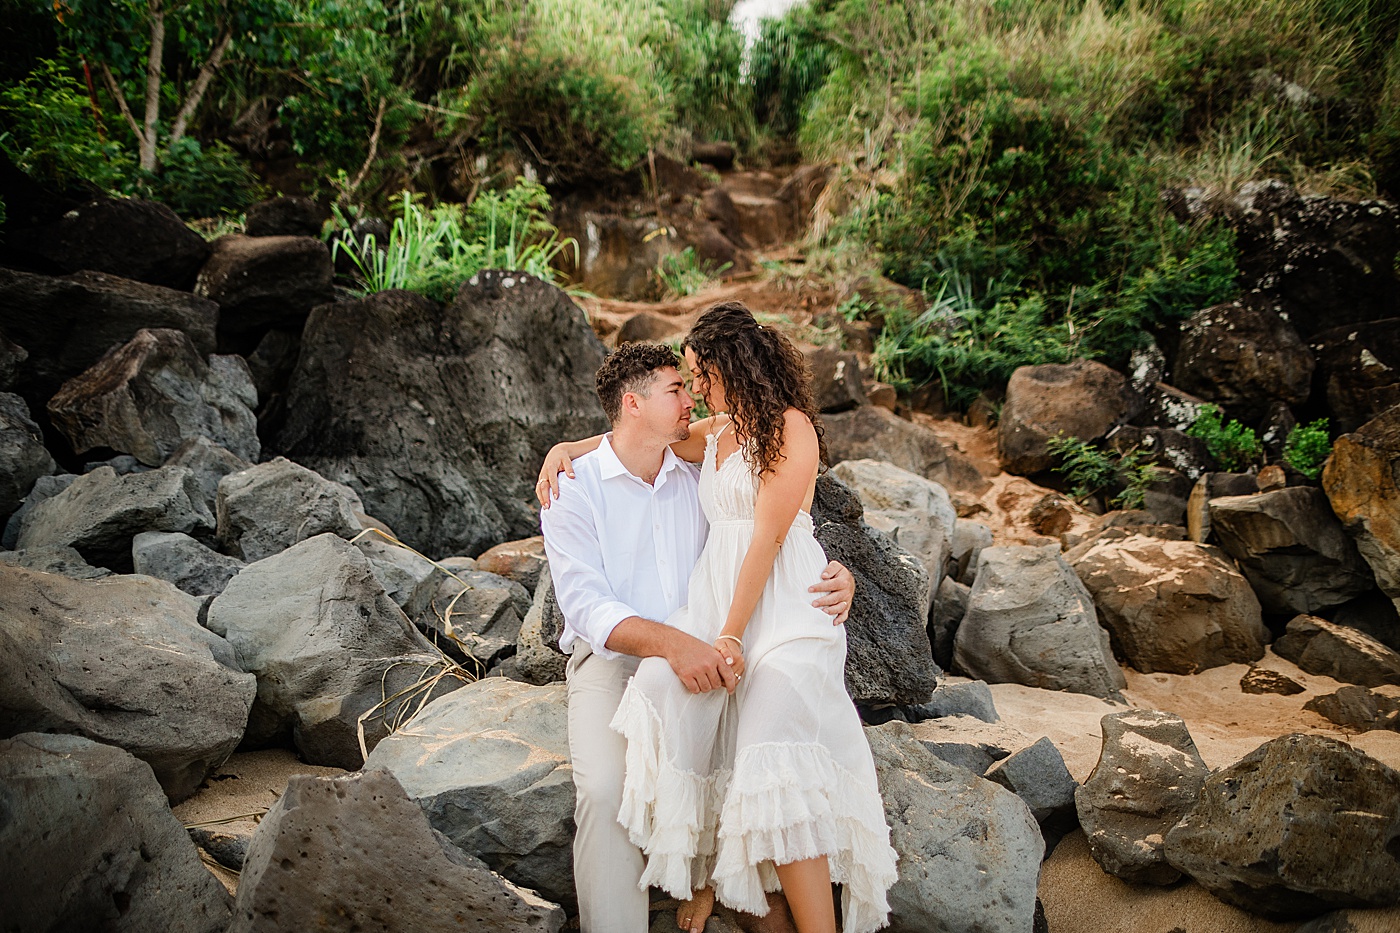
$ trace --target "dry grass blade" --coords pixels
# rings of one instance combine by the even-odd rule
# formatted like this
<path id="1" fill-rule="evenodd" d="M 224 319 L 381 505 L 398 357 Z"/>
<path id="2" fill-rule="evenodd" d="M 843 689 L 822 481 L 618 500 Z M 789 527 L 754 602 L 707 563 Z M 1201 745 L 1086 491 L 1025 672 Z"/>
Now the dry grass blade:
<path id="1" fill-rule="evenodd" d="M 264 808 L 257 811 L 209 820 L 183 824 L 185 829 L 203 828 L 207 827 L 227 824 L 249 819 L 259 822 L 264 815 L 268 812 L 268 808 Z"/>

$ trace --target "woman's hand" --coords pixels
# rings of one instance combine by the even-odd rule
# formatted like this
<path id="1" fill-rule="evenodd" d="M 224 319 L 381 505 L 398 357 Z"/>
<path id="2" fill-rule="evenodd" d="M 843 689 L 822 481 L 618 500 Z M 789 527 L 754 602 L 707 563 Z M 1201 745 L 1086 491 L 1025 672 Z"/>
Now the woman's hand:
<path id="1" fill-rule="evenodd" d="M 736 682 L 742 680 L 746 665 L 741 644 L 738 640 L 728 637 L 716 638 L 714 646 L 721 654 L 735 675 Z"/>
<path id="2" fill-rule="evenodd" d="M 548 509 L 551 499 L 559 497 L 559 475 L 562 473 L 573 479 L 572 460 L 568 453 L 566 444 L 560 443 L 551 448 L 543 463 L 535 489 L 541 508 Z"/>

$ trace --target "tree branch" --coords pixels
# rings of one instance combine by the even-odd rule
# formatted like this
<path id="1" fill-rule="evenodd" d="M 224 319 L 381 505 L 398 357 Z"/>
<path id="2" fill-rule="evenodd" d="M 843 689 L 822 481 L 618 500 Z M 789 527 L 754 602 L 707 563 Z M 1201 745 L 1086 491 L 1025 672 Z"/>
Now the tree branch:
<path id="1" fill-rule="evenodd" d="M 142 130 L 135 118 L 120 87 L 108 66 L 105 62 L 99 62 L 99 67 L 109 91 L 115 99 L 121 113 L 127 122 L 129 127 L 139 142 L 142 138 Z"/>
<path id="2" fill-rule="evenodd" d="M 348 203 L 349 199 L 363 182 L 377 154 L 377 149 L 382 128 L 382 122 L 386 109 L 387 101 L 385 97 L 381 95 L 372 133 L 370 138 L 367 157 L 356 176 L 342 194 L 342 200 Z"/>
<path id="3" fill-rule="evenodd" d="M 222 60 L 231 43 L 232 35 L 231 30 L 226 29 L 220 38 L 209 58 L 202 66 L 190 91 L 176 116 L 171 133 L 171 143 L 180 140 L 185 134 L 189 120 L 193 115 L 206 92 L 216 71 L 221 67 Z"/>
<path id="4" fill-rule="evenodd" d="M 139 163 L 142 169 L 152 173 L 157 169 L 156 149 L 160 100 L 160 87 L 163 64 L 163 50 L 165 34 L 165 15 L 161 0 L 147 0 L 151 18 L 151 42 L 148 55 L 144 123 L 144 132 L 141 136 Z"/>

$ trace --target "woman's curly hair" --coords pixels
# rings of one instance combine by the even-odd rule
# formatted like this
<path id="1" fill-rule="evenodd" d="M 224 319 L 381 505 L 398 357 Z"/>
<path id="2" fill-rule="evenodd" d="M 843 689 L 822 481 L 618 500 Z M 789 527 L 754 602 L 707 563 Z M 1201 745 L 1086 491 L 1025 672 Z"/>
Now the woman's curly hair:
<path id="1" fill-rule="evenodd" d="M 781 455 L 784 436 L 784 414 L 789 408 L 801 411 L 810 419 L 817 433 L 822 462 L 827 460 L 823 429 L 812 393 L 810 370 L 803 356 L 786 337 L 771 327 L 760 325 L 743 303 L 735 301 L 713 305 L 699 317 L 682 344 L 691 350 L 707 375 L 716 376 L 723 388 L 737 433 L 749 443 L 747 457 L 760 475 L 772 470 Z"/>

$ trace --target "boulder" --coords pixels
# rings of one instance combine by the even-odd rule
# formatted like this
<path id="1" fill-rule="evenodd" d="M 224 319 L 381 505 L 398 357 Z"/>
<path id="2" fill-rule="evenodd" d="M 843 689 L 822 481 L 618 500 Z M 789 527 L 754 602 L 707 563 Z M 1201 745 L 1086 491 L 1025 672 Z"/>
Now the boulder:
<path id="1" fill-rule="evenodd" d="M 1400 404 L 1396 404 L 1356 431 L 1337 438 L 1322 474 L 1322 484 L 1333 510 L 1347 531 L 1356 541 L 1360 553 L 1370 566 L 1381 589 L 1400 607 L 1400 481 L 1397 477 L 1397 465 L 1400 461 Z"/>
<path id="2" fill-rule="evenodd" d="M 249 468 L 252 464 L 227 449 L 216 444 L 207 437 L 201 435 L 188 438 L 180 444 L 165 462 L 166 466 L 180 466 L 190 469 L 195 475 L 204 500 L 212 515 L 216 511 L 217 487 L 223 477 Z"/>
<path id="3" fill-rule="evenodd" d="M 1193 483 L 1211 468 L 1212 461 L 1205 442 L 1178 429 L 1159 427 L 1139 427 L 1131 425 L 1122 425 L 1111 430 L 1106 439 L 1108 446 L 1121 454 L 1135 449 L 1147 455 L 1147 461 L 1165 470 L 1172 470 L 1186 477 Z"/>
<path id="4" fill-rule="evenodd" d="M 1385 906 L 1400 901 L 1400 861 L 1395 856 L 1395 840 L 1400 833 L 1400 773 L 1344 743 L 1322 736 L 1291 734 L 1267 742 L 1235 764 L 1214 773 L 1206 781 L 1196 804 L 1166 836 L 1165 849 L 1169 862 L 1225 902 L 1272 919 L 1297 919 L 1338 907 Z"/>
<path id="5" fill-rule="evenodd" d="M 40 410 L 65 381 L 83 372 L 113 347 L 124 344 L 143 328 L 171 328 L 187 333 L 201 356 L 214 352 L 219 310 L 217 304 L 191 294 L 96 272 L 79 272 L 59 279 L 0 268 L 0 307 L 4 308 L 4 328 L 7 336 L 27 349 L 29 357 L 20 367 L 16 386 L 34 411 Z"/>
<path id="6" fill-rule="evenodd" d="M 513 882 L 536 890 L 549 899 L 571 905 L 576 902 L 573 877 L 574 786 L 567 739 L 567 694 L 565 684 L 536 687 L 500 678 L 487 678 L 433 701 L 412 719 L 411 727 L 382 740 L 366 761 L 366 770 L 381 769 L 392 773 L 410 797 L 418 802 L 433 828 Z"/>
<path id="7" fill-rule="evenodd" d="M 1196 422 L 1209 403 L 1202 399 L 1162 382 L 1157 382 L 1149 386 L 1139 389 L 1145 400 L 1145 409 L 1136 421 L 1159 428 L 1184 433 Z"/>
<path id="8" fill-rule="evenodd" d="M 1400 316 L 1371 322 L 1350 324 L 1313 335 L 1309 342 L 1317 358 L 1317 382 L 1325 395 L 1330 427 L 1334 433 L 1351 432 L 1382 413 L 1388 405 L 1384 403 L 1400 384 Z"/>
<path id="9" fill-rule="evenodd" d="M 1002 787 L 937 758 L 910 736 L 910 727 L 900 722 L 866 730 L 874 758 L 892 844 L 899 854 L 898 879 L 890 890 L 890 933 L 923 933 L 934 930 L 962 933 L 997 930 L 1031 930 L 1036 909 L 1036 890 L 1045 842 L 1028 807 L 1019 797 Z"/>
<path id="10" fill-rule="evenodd" d="M 209 605 L 206 625 L 233 645 L 242 668 L 258 678 L 257 698 L 249 719 L 245 747 L 256 748 L 291 737 L 307 762 L 354 769 L 362 765 L 362 747 L 372 749 L 395 725 L 427 699 L 461 686 L 443 658 L 415 629 L 374 578 L 366 558 L 356 548 L 332 534 L 321 534 L 245 567 Z"/>
<path id="11" fill-rule="evenodd" d="M 957 562 L 957 578 L 959 582 L 970 586 L 975 578 L 975 573 L 981 550 L 986 547 L 992 546 L 994 539 L 991 529 L 983 523 L 960 517 L 955 524 L 954 530 L 952 558 Z"/>
<path id="12" fill-rule="evenodd" d="M 354 543 L 368 559 L 373 574 L 393 601 L 413 620 L 423 611 L 444 575 L 433 562 L 404 547 L 371 532 Z"/>
<path id="13" fill-rule="evenodd" d="M 1290 677 L 1281 672 L 1252 665 L 1241 678 L 1240 685 L 1242 692 L 1255 695 L 1270 694 L 1289 696 L 1305 692 L 1306 688 Z"/>
<path id="14" fill-rule="evenodd" d="M 931 430 L 898 417 L 888 410 L 879 406 L 863 405 L 849 411 L 825 415 L 822 419 L 830 463 L 834 465 L 846 460 L 866 459 L 885 462 L 938 483 L 947 489 L 979 495 L 990 486 L 968 459 L 958 451 L 947 448 Z"/>
<path id="15" fill-rule="evenodd" d="M 1092 596 L 1102 624 L 1110 632 L 1115 653 L 1141 672 L 1195 673 L 1225 664 L 1257 661 L 1263 657 L 1269 634 L 1263 623 L 1258 599 L 1244 578 L 1214 550 L 1188 541 L 1172 541 L 1136 534 L 1117 536 L 1107 533 L 1071 550 L 1065 557 Z"/>
<path id="16" fill-rule="evenodd" d="M 1055 547 L 1003 546 L 983 549 L 966 613 L 955 637 L 954 663 L 970 676 L 993 683 L 1009 682 L 1088 694 L 1102 698 L 1117 698 L 1126 681 L 1111 653 L 1108 633 L 1099 626 L 1091 596 Z"/>
<path id="17" fill-rule="evenodd" d="M 39 478 L 53 474 L 56 469 L 56 464 L 44 445 L 42 431 L 30 417 L 28 406 L 20 396 L 0 391 L 0 516 L 7 517 L 16 511 Z"/>
<path id="18" fill-rule="evenodd" d="M 0 330 L 0 390 L 8 390 L 16 380 L 21 366 L 28 358 L 28 352 L 22 347 L 7 338 L 2 330 Z"/>
<path id="19" fill-rule="evenodd" d="M 188 289 L 210 250 L 208 244 L 165 204 L 134 198 L 99 197 L 65 213 L 53 221 L 26 232 L 9 246 L 35 267 L 62 274 L 89 270 L 174 289 Z"/>
<path id="20" fill-rule="evenodd" d="M 468 668 L 482 674 L 506 655 L 513 652 L 520 633 L 523 617 L 530 611 L 532 596 L 519 584 L 493 574 L 478 570 L 455 572 L 455 576 L 441 575 L 429 601 L 412 620 L 435 643 L 446 650 L 450 647 L 469 659 Z"/>
<path id="21" fill-rule="evenodd" d="M 1331 619 L 1334 623 L 1356 629 L 1395 650 L 1400 651 L 1400 612 L 1395 603 L 1380 590 L 1376 589 L 1339 607 L 1333 612 Z"/>
<path id="22" fill-rule="evenodd" d="M 477 557 L 475 568 L 504 577 L 524 587 L 528 592 L 533 593 L 547 568 L 547 560 L 544 549 L 542 535 L 516 541 L 506 542 L 489 549 Z"/>
<path id="23" fill-rule="evenodd" d="M 0 551 L 0 563 L 46 573 L 60 574 L 75 579 L 98 579 L 114 575 L 107 568 L 89 566 L 75 549 L 65 546 L 46 546 L 27 550 L 11 551 Z"/>
<path id="24" fill-rule="evenodd" d="M 1350 685 L 1342 687 L 1333 693 L 1315 697 L 1304 704 L 1304 709 L 1317 713 L 1335 724 L 1361 732 L 1383 729 L 1400 731 L 1400 697 L 1381 694 L 1359 686 Z"/>
<path id="25" fill-rule="evenodd" d="M 329 219 L 329 213 L 312 199 L 299 196 L 280 196 L 253 205 L 247 210 L 244 228 L 245 235 L 252 237 L 320 237 L 324 222 Z"/>
<path id="26" fill-rule="evenodd" d="M 1046 445 L 1048 440 L 1059 434 L 1092 442 L 1105 437 L 1112 428 L 1131 419 L 1143 408 L 1143 402 L 1121 374 L 1097 362 L 1077 360 L 1068 364 L 1048 364 L 1021 367 L 1014 371 L 1008 383 L 998 430 L 998 450 L 1004 470 L 1023 475 L 1030 475 L 1050 468 L 1055 462 Z"/>
<path id="27" fill-rule="evenodd" d="M 165 463 L 186 439 L 202 435 L 246 460 L 256 461 L 260 451 L 255 414 L 257 399 L 246 364 L 237 356 L 213 356 L 206 364 L 184 332 L 170 329 L 142 329 L 126 344 L 110 351 L 89 369 L 65 383 L 47 405 L 50 419 L 79 455 L 95 448 L 108 448 L 132 455 L 150 467 Z"/>
<path id="28" fill-rule="evenodd" d="M 6 931 L 101 930 L 117 933 L 223 933 L 230 919 L 230 898 L 219 881 L 205 867 L 147 765 L 120 749 L 76 736 L 27 734 L 0 742 L 0 850 L 0 911 Z"/>
<path id="29" fill-rule="evenodd" d="M 437 933 L 441 931 L 491 930 L 506 933 L 557 933 L 566 922 L 562 908 L 506 881 L 430 827 L 428 821 L 391 774 L 373 770 L 334 778 L 293 776 L 281 797 L 259 824 L 246 858 L 229 933 L 368 928 L 387 933 Z"/>
<path id="30" fill-rule="evenodd" d="M 934 658 L 939 667 L 946 670 L 953 668 L 953 656 L 956 633 L 966 613 L 971 592 L 970 586 L 945 577 L 936 592 L 928 626 L 928 632 Z"/>
<path id="31" fill-rule="evenodd" d="M 821 412 L 832 413 L 850 410 L 867 402 L 857 355 L 853 352 L 824 348 L 819 348 L 805 353 L 806 361 L 811 371 L 814 400 Z"/>
<path id="32" fill-rule="evenodd" d="M 829 470 L 819 475 L 811 511 L 817 539 L 829 559 L 841 562 L 852 572 L 857 586 L 847 623 L 846 687 L 857 703 L 917 704 L 927 700 L 935 687 L 939 669 L 934 665 L 927 632 L 928 576 L 923 564 L 889 537 L 864 523 L 860 498 Z"/>
<path id="33" fill-rule="evenodd" d="M 1043 736 L 1031 744 L 1015 751 L 991 766 L 985 776 L 1015 793 L 1027 804 L 1035 818 L 1044 826 L 1047 822 L 1075 814 L 1075 791 L 1078 785 L 1069 773 L 1061 754 L 1049 738 Z"/>
<path id="34" fill-rule="evenodd" d="M 333 299 L 331 255 L 325 243 L 315 236 L 254 236 L 232 235 L 216 239 L 195 283 L 194 294 L 218 303 L 220 341 L 245 352 L 253 349 L 263 332 L 271 328 L 295 329 L 303 324 L 312 308 Z"/>
<path id="35" fill-rule="evenodd" d="M 1312 613 L 1341 604 L 1374 588 L 1372 572 L 1332 511 L 1325 493 L 1314 487 L 1290 487 L 1252 495 L 1216 498 L 1209 501 L 1210 527 L 1223 548 L 1236 559 L 1266 611 L 1279 614 Z"/>
<path id="36" fill-rule="evenodd" d="M 643 311 L 633 315 L 623 322 L 617 332 L 614 343 L 617 347 L 629 342 L 661 342 L 671 339 L 678 339 L 686 333 L 685 319 L 681 318 L 664 316 L 651 312 Z"/>
<path id="37" fill-rule="evenodd" d="M 307 322 L 300 359 L 288 391 L 287 419 L 274 448 L 330 478 L 345 482 L 359 492 L 370 512 L 393 526 L 403 541 L 433 558 L 453 553 L 474 556 L 498 542 L 537 534 L 539 520 L 529 505 L 531 483 L 548 448 L 561 437 L 585 437 L 607 428 L 592 385 L 604 352 L 581 310 L 561 291 L 524 273 L 484 272 L 463 285 L 449 309 L 407 292 L 387 292 L 317 310 Z"/>
<path id="38" fill-rule="evenodd" d="M 529 684 L 542 685 L 565 680 L 567 657 L 558 648 L 558 639 L 562 629 L 562 616 L 553 597 L 553 584 L 546 565 L 540 577 L 530 608 L 522 622 L 515 655 L 505 660 L 495 670 L 503 675 Z"/>
<path id="39" fill-rule="evenodd" d="M 75 547 L 88 562 L 123 573 L 131 569 L 131 540 L 142 531 L 167 531 L 198 535 L 213 531 L 213 517 L 205 506 L 193 473 L 180 466 L 118 476 L 112 468 L 103 466 L 76 479 L 63 490 L 41 502 L 23 517 L 16 542 L 19 549 L 56 545 Z"/>
<path id="40" fill-rule="evenodd" d="M 55 475 L 39 476 L 19 507 L 6 521 L 3 532 L 0 536 L 0 547 L 14 549 L 17 545 L 20 530 L 28 516 L 39 504 L 63 491 L 79 477 L 75 474 L 59 474 Z"/>
<path id="41" fill-rule="evenodd" d="M 1131 883 L 1168 885 L 1181 877 L 1181 869 L 1167 862 L 1163 842 L 1165 834 L 1192 808 L 1211 769 L 1205 765 L 1184 722 L 1175 715 L 1149 710 L 1135 709 L 1102 717 L 1103 744 L 1100 758 L 1089 778 L 1075 791 L 1076 808 L 1094 859 L 1106 872 Z"/>
<path id="42" fill-rule="evenodd" d="M 1400 685 L 1400 654 L 1358 630 L 1336 625 L 1316 617 L 1300 615 L 1289 621 L 1284 635 L 1280 636 L 1273 646 L 1275 653 L 1309 673 L 1363 686 Z"/>
<path id="43" fill-rule="evenodd" d="M 279 456 L 273 460 L 224 477 L 219 483 L 216 498 L 219 543 L 225 551 L 250 562 L 273 555 L 301 541 L 327 533 L 350 539 L 364 530 L 357 514 L 365 510 L 359 496 L 351 489 Z"/>
<path id="44" fill-rule="evenodd" d="M 914 724 L 926 719 L 956 716 L 967 716 L 989 723 L 1000 722 L 1000 717 L 995 707 L 994 700 L 988 685 L 983 681 L 955 682 L 944 681 L 936 688 L 927 703 L 906 707 L 906 720 Z"/>
<path id="45" fill-rule="evenodd" d="M 1273 310 L 1236 301 L 1197 311 L 1182 324 L 1180 341 L 1171 382 L 1180 389 L 1220 406 L 1232 417 L 1254 422 L 1266 415 L 1271 402 L 1278 400 L 1294 406 L 1308 400 L 1315 363 L 1311 352 L 1290 323 Z"/>
<path id="46" fill-rule="evenodd" d="M 1034 743 L 1032 738 L 1009 724 L 999 721 L 990 723 L 969 715 L 952 715 L 919 722 L 910 726 L 909 734 L 916 739 L 930 752 L 942 760 L 982 776 L 996 763 Z"/>
<path id="47" fill-rule="evenodd" d="M 1196 482 L 1189 495 L 1186 512 L 1187 538 L 1201 544 L 1206 543 L 1211 533 L 1209 503 L 1213 498 L 1252 495 L 1257 492 L 1257 480 L 1255 475 L 1214 472 L 1202 475 Z"/>
<path id="48" fill-rule="evenodd" d="M 186 593 L 195 596 L 211 596 L 222 592 L 228 581 L 247 565 L 243 561 L 219 553 L 187 535 L 174 532 L 143 532 L 134 537 L 132 543 L 132 556 L 134 572 L 167 581 Z"/>
<path id="49" fill-rule="evenodd" d="M 253 678 L 240 670 L 230 645 L 198 625 L 198 601 L 164 582 L 141 576 L 120 576 L 91 581 L 0 565 L 0 729 L 0 735 L 11 736 L 24 732 L 67 732 L 124 748 L 150 765 L 168 796 L 177 802 L 192 794 L 211 770 L 222 763 L 241 741 L 256 688 Z"/>

